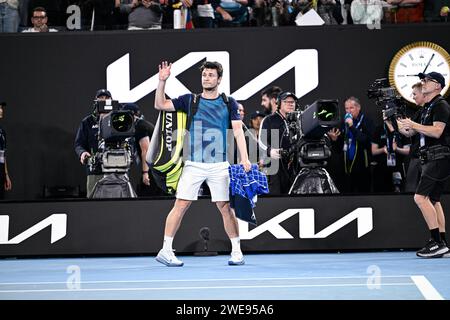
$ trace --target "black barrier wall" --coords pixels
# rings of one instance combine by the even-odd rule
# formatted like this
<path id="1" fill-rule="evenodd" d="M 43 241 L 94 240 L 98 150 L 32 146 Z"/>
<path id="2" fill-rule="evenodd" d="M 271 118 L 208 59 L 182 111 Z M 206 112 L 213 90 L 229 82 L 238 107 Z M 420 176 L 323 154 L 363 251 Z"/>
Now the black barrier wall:
<path id="1" fill-rule="evenodd" d="M 259 199 L 256 211 L 258 226 L 254 227 L 240 222 L 241 245 L 244 252 L 321 251 L 400 249 L 418 249 L 429 237 L 425 223 L 411 196 L 401 195 L 384 196 L 345 196 L 269 197 Z M 0 208 L 0 256 L 44 256 L 118 254 L 128 255 L 157 253 L 162 245 L 165 218 L 173 204 L 173 200 L 136 200 L 82 201 L 6 203 Z M 186 215 L 174 241 L 174 247 L 178 253 L 193 253 L 203 251 L 204 246 L 198 231 L 203 227 L 210 228 L 210 240 L 208 244 L 209 251 L 230 252 L 231 245 L 224 231 L 221 217 L 215 205 L 208 199 L 201 199 L 193 204 Z M 443 208 L 450 206 L 450 195 L 445 195 L 442 200 Z"/>
<path id="2" fill-rule="evenodd" d="M 163 60 L 175 62 L 193 52 L 219 51 L 228 53 L 230 66 L 230 93 L 235 92 L 296 50 L 317 49 L 318 65 L 318 85 L 300 99 L 302 105 L 310 104 L 318 98 L 339 99 L 342 109 L 344 98 L 353 95 L 361 98 L 364 111 L 376 121 L 381 118 L 380 111 L 366 97 L 366 89 L 374 79 L 387 76 L 390 61 L 400 48 L 415 41 L 432 41 L 450 51 L 449 25 L 407 25 L 401 26 L 385 26 L 380 30 L 369 30 L 364 26 L 320 27 L 251 28 L 245 29 L 193 30 L 189 31 L 171 30 L 132 32 L 114 32 L 35 34 L 0 34 L 0 59 L 1 63 L 0 82 L 0 98 L 8 102 L 5 114 L 6 118 L 2 123 L 8 134 L 9 171 L 13 180 L 13 192 L 8 194 L 8 199 L 35 199 L 41 197 L 43 186 L 66 185 L 85 187 L 84 171 L 72 149 L 76 130 L 82 118 L 90 113 L 94 94 L 98 88 L 109 86 L 106 82 L 106 70 L 109 65 L 129 54 L 129 88 L 144 91 L 152 85 L 147 80 L 156 74 L 158 63 Z M 176 77 L 189 90 L 197 92 L 201 89 L 198 62 Z M 153 108 L 154 92 L 149 92 L 137 100 L 148 120 L 155 122 L 157 114 Z M 289 90 L 294 90 L 294 68 L 269 81 L 266 85 L 275 84 Z M 248 115 L 260 107 L 259 89 L 243 101 Z M 305 70 L 297 68 L 298 76 L 307 82 L 312 76 Z M 127 72 L 122 72 L 114 81 L 122 81 L 122 88 L 127 84 Z"/>

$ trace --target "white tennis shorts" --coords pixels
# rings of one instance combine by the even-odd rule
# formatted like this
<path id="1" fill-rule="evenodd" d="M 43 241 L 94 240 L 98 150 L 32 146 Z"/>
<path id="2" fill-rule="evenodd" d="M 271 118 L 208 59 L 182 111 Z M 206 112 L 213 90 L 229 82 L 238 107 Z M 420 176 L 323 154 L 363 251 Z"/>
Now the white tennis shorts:
<path id="1" fill-rule="evenodd" d="M 176 198 L 178 199 L 189 200 L 193 201 L 198 199 L 199 190 L 203 182 L 206 181 L 211 193 L 211 198 L 212 202 L 223 201 L 229 201 L 229 178 L 228 167 L 231 165 L 227 162 L 213 163 L 205 163 L 186 161 L 177 187 Z"/>

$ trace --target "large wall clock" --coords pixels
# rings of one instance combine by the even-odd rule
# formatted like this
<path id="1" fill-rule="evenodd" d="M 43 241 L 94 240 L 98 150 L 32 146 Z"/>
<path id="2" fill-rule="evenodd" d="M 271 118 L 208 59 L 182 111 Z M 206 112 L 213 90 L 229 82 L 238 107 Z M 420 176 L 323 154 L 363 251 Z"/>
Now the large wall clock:
<path id="1" fill-rule="evenodd" d="M 450 66 L 450 55 L 445 49 L 436 44 L 431 42 L 424 41 L 410 44 L 400 49 L 396 54 L 392 60 L 389 69 L 389 77 L 390 85 L 396 88 L 403 98 L 413 103 L 415 103 L 411 96 L 412 92 L 412 85 L 420 80 L 418 76 L 419 73 L 428 73 L 432 71 L 441 73 L 445 79 L 446 87 L 442 90 L 441 95 L 449 94 Z"/>

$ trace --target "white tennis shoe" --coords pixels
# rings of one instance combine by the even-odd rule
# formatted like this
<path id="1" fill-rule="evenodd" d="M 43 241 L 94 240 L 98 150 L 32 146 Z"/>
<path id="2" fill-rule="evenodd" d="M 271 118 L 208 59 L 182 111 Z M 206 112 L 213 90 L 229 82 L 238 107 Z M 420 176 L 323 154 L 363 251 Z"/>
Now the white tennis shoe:
<path id="1" fill-rule="evenodd" d="M 169 267 L 179 267 L 183 266 L 184 263 L 176 257 L 173 251 L 172 251 L 161 249 L 155 259 L 159 262 Z"/>
<path id="2" fill-rule="evenodd" d="M 228 259 L 228 264 L 231 265 L 244 265 L 245 263 L 244 258 L 242 252 L 238 251 L 233 251 L 235 252 L 231 252 L 231 256 L 229 260 Z"/>

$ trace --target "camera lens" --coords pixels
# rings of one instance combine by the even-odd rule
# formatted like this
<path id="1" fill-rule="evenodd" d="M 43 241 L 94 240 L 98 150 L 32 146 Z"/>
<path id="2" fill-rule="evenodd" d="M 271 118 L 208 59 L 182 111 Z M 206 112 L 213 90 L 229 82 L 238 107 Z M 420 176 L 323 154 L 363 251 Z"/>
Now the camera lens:
<path id="1" fill-rule="evenodd" d="M 112 126 L 116 131 L 121 132 L 126 132 L 130 130 L 133 124 L 133 117 L 134 116 L 129 113 L 116 113 L 111 115 L 111 122 Z"/>

